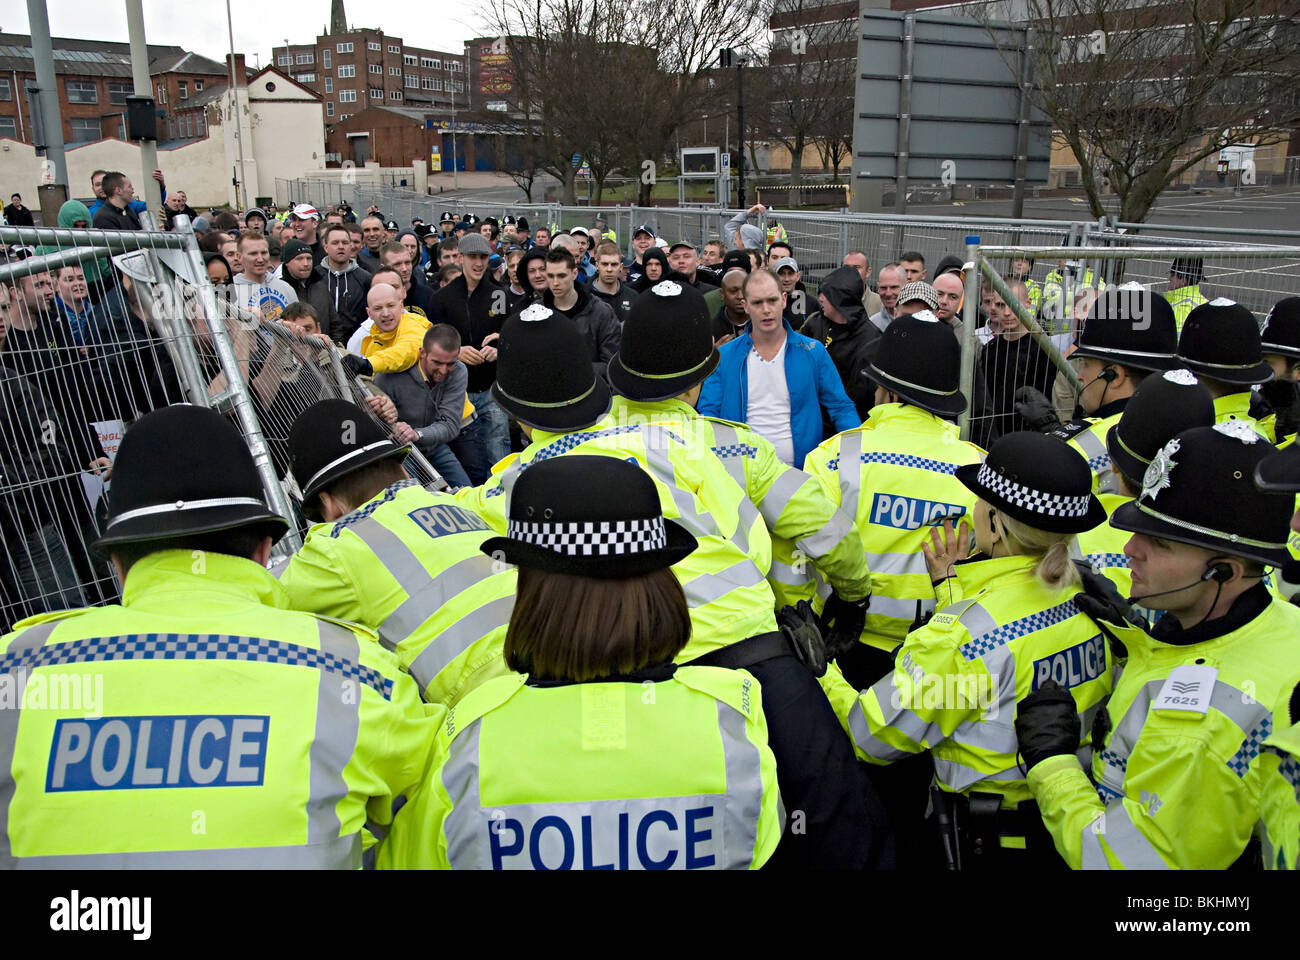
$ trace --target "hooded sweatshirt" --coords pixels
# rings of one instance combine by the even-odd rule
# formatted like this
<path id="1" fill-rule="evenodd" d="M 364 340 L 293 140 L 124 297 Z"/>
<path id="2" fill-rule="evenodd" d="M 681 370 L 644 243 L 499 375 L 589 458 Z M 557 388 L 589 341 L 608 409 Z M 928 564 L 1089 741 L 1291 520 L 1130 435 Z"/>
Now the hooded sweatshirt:
<path id="1" fill-rule="evenodd" d="M 106 259 L 88 258 L 81 262 L 89 289 L 89 295 L 92 300 L 98 299 L 97 283 L 107 277 L 110 283 L 112 276 Z M 80 201 L 70 200 L 61 205 L 57 218 L 58 227 L 71 228 L 79 221 L 84 221 L 88 228 L 92 221 L 91 215 L 86 205 Z M 54 252 L 56 248 L 42 248 L 42 252 Z"/>
<path id="2" fill-rule="evenodd" d="M 326 279 L 330 298 L 338 315 L 347 329 L 341 340 L 346 341 L 349 335 L 367 319 L 366 306 L 371 274 L 358 266 L 354 259 L 341 271 L 335 272 L 326 259 L 315 266 L 316 272 Z"/>
<path id="3" fill-rule="evenodd" d="M 865 373 L 881 339 L 881 332 L 868 320 L 862 304 L 863 286 L 860 274 L 854 267 L 840 267 L 830 272 L 821 282 L 818 291 L 844 319 L 846 323 L 837 323 L 820 311 L 811 315 L 799 331 L 826 346 L 846 391 L 864 422 L 874 402 L 875 385 Z"/>
<path id="4" fill-rule="evenodd" d="M 671 269 L 669 265 L 667 256 L 663 249 L 656 246 L 646 250 L 642 258 L 643 266 L 652 260 L 659 262 L 663 269 L 659 280 L 651 281 L 646 275 L 642 275 L 632 286 L 638 294 L 643 292 L 662 280 L 667 279 Z"/>

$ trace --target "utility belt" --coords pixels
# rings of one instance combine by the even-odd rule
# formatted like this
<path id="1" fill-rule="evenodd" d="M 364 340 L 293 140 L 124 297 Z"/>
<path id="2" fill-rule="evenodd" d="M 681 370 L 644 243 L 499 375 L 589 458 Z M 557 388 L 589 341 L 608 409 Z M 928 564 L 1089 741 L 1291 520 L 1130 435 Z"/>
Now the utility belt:
<path id="1" fill-rule="evenodd" d="M 932 784 L 929 816 L 939 830 L 947 868 L 953 870 L 969 869 L 978 870 L 995 869 L 1012 863 L 1034 861 L 1054 862 L 1064 868 L 1065 864 L 1056 853 L 1051 836 L 1044 825 L 1036 801 L 1023 800 L 1014 808 L 1003 808 L 1000 794 L 973 792 L 967 795 L 946 792 Z"/>

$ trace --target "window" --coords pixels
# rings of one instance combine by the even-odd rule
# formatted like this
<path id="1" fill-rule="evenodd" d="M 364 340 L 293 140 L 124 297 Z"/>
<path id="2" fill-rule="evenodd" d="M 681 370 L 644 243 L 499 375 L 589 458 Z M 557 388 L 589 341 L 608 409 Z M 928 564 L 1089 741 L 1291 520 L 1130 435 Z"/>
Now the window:
<path id="1" fill-rule="evenodd" d="M 281 55 L 277 57 L 277 66 L 289 66 L 291 62 L 291 56 L 287 55 Z"/>
<path id="2" fill-rule="evenodd" d="M 69 121 L 72 135 L 71 141 L 75 143 L 82 143 L 100 139 L 101 135 L 100 120 L 95 118 L 72 117 Z"/>
<path id="3" fill-rule="evenodd" d="M 421 79 L 421 88 L 425 90 L 434 91 L 442 91 L 442 82 L 441 78 L 434 77 L 432 78 L 426 77 Z"/>
<path id="4" fill-rule="evenodd" d="M 402 71 L 401 67 L 390 67 L 389 70 L 390 75 L 398 77 L 402 76 Z"/>
<path id="5" fill-rule="evenodd" d="M 180 124 L 180 136 L 185 139 L 190 139 L 192 132 L 192 117 L 187 113 L 181 117 Z"/>
<path id="6" fill-rule="evenodd" d="M 296 75 L 295 79 L 301 83 L 316 82 L 316 75 L 313 71 L 309 73 L 303 73 Z"/>
<path id="7" fill-rule="evenodd" d="M 203 81 L 197 79 L 194 81 L 195 85 L 195 91 L 198 92 L 203 91 L 204 87 Z"/>
<path id="8" fill-rule="evenodd" d="M 336 47 L 338 53 L 353 53 L 353 42 L 339 42 Z"/>
<path id="9" fill-rule="evenodd" d="M 12 89 L 8 78 L 0 77 L 0 101 L 10 101 L 13 99 L 12 94 Z"/>
<path id="10" fill-rule="evenodd" d="M 207 132 L 206 115 L 206 111 L 200 110 L 197 115 L 196 132 L 197 136 L 206 136 Z M 125 139 L 124 134 L 121 138 Z"/>
<path id="11" fill-rule="evenodd" d="M 354 77 L 356 72 L 354 64 L 340 64 L 337 70 L 337 76 L 340 78 L 345 78 Z"/>
<path id="12" fill-rule="evenodd" d="M 303 64 L 310 64 L 314 63 L 314 52 L 307 52 L 305 53 L 300 53 L 295 55 L 295 63 L 300 65 Z"/>
<path id="13" fill-rule="evenodd" d="M 325 70 L 329 70 L 331 66 L 332 55 L 330 49 L 326 48 L 322 50 L 322 65 Z"/>
<path id="14" fill-rule="evenodd" d="M 343 103 L 356 102 L 356 91 L 348 89 L 349 90 L 340 90 L 338 93 L 338 100 Z"/>
<path id="15" fill-rule="evenodd" d="M 188 81 L 182 80 L 178 82 L 179 100 L 187 100 L 189 95 L 188 85 Z"/>
<path id="16" fill-rule="evenodd" d="M 368 88 L 368 94 L 371 99 L 383 99 L 383 90 L 375 88 Z"/>
<path id="17" fill-rule="evenodd" d="M 399 90 L 395 90 L 389 92 L 389 99 L 392 100 L 399 101 L 403 100 L 403 92 Z"/>
<path id="18" fill-rule="evenodd" d="M 157 90 L 157 102 L 165 105 L 167 102 L 167 90 L 165 84 L 159 84 Z"/>
<path id="19" fill-rule="evenodd" d="M 119 119 L 117 129 L 116 136 L 118 139 L 125 140 L 126 138 L 125 122 L 124 119 Z"/>
<path id="20" fill-rule="evenodd" d="M 326 94 L 333 93 L 334 78 L 327 75 L 324 79 L 324 90 Z"/>
<path id="21" fill-rule="evenodd" d="M 463 92 L 464 88 L 463 82 L 459 81 L 447 81 L 447 89 L 451 92 Z"/>
<path id="22" fill-rule="evenodd" d="M 65 80 L 68 102 L 73 103 L 80 103 L 93 104 L 97 103 L 97 93 L 96 84 L 92 81 Z"/>
<path id="23" fill-rule="evenodd" d="M 325 105 L 326 112 L 326 116 L 330 117 L 334 116 L 334 101 L 327 101 Z"/>
<path id="24" fill-rule="evenodd" d="M 17 139 L 17 131 L 16 118 L 13 116 L 0 116 L 0 137 L 7 137 L 13 139 Z"/>
<path id="25" fill-rule="evenodd" d="M 401 54 L 401 47 L 398 45 L 394 45 L 390 44 L 387 48 L 387 52 L 391 54 Z"/>
<path id="26" fill-rule="evenodd" d="M 404 55 L 403 59 L 404 65 L 415 66 L 418 62 L 418 57 L 414 55 Z"/>
<path id="27" fill-rule="evenodd" d="M 134 89 L 132 84 L 109 82 L 108 86 L 109 100 L 109 104 L 125 105 L 127 96 L 131 95 Z M 0 99 L 6 99 L 1 96 Z"/>
<path id="28" fill-rule="evenodd" d="M 447 69 L 452 72 L 463 72 L 463 64 L 458 60 L 447 61 Z"/>
<path id="29" fill-rule="evenodd" d="M 368 72 L 371 74 L 377 74 L 382 75 L 383 71 L 382 64 L 370 63 L 372 64 L 368 64 Z"/>
<path id="30" fill-rule="evenodd" d="M 367 49 L 371 51 L 382 51 L 382 44 L 376 41 L 368 41 L 367 45 Z"/>
<path id="31" fill-rule="evenodd" d="M 420 84 L 418 76 L 408 74 L 404 76 L 404 86 L 407 88 L 419 88 Z"/>
<path id="32" fill-rule="evenodd" d="M 420 60 L 420 65 L 425 68 L 434 69 L 440 69 L 440 61 L 436 59 L 427 57 L 422 57 Z"/>

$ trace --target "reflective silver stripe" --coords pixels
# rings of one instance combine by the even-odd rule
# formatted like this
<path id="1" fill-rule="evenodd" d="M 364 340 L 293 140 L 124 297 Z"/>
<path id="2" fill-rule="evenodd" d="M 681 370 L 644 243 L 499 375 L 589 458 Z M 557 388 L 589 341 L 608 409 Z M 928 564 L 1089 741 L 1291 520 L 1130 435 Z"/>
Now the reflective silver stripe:
<path id="1" fill-rule="evenodd" d="M 810 557 L 815 559 L 827 555 L 854 531 L 854 519 L 842 509 L 837 509 L 831 518 L 821 530 L 797 541 L 797 545 Z"/>
<path id="2" fill-rule="evenodd" d="M 407 637 L 412 635 L 432 616 L 459 595 L 495 575 L 492 558 L 480 553 L 463 559 L 430 579 L 414 592 L 408 590 L 409 597 L 377 628 L 382 642 L 392 650 Z M 508 623 L 511 603 L 501 624 Z"/>
<path id="3" fill-rule="evenodd" d="M 861 478 L 861 463 L 862 439 L 860 433 L 855 431 L 842 435 L 839 453 L 839 466 L 841 498 L 841 509 L 851 517 L 857 518 Z"/>
<path id="4" fill-rule="evenodd" d="M 360 720 L 360 704 L 362 693 L 355 680 L 341 680 L 332 673 L 319 671 L 315 728 L 309 756 L 310 776 L 307 809 L 307 845 L 330 842 L 338 839 L 341 825 L 337 807 L 350 791 L 343 773 L 356 749 Z M 360 663 L 359 640 L 351 630 L 330 622 L 317 620 L 320 650 L 345 663 Z"/>
<path id="5" fill-rule="evenodd" d="M 391 447 L 394 454 L 400 453 L 404 448 L 400 447 L 391 440 L 386 439 L 371 443 L 347 453 L 327 463 L 312 475 L 300 489 L 306 490 L 312 487 L 319 478 L 332 469 L 350 460 L 382 447 Z"/>
<path id="6" fill-rule="evenodd" d="M 410 630 L 395 637 L 389 622 L 397 612 L 401 612 L 421 589 L 429 584 L 431 576 L 425 566 L 396 534 L 371 516 L 347 528 L 361 539 L 409 598 L 378 628 L 381 643 L 389 650 L 393 650 L 399 641 L 409 635 Z M 410 619 L 410 611 L 406 612 L 406 619 Z M 422 623 L 427 616 L 414 625 Z"/>
<path id="7" fill-rule="evenodd" d="M 1094 458 L 1106 457 L 1109 461 L 1108 451 L 1098 436 L 1094 433 L 1091 424 L 1088 428 L 1070 438 L 1081 448 L 1086 459 L 1090 461 Z"/>
<path id="8" fill-rule="evenodd" d="M 719 455 L 719 459 L 729 474 L 742 490 L 746 489 L 745 466 L 745 459 L 742 455 L 724 456 Z M 730 447 L 735 448 L 739 443 L 738 431 L 732 426 L 709 421 L 712 427 L 715 440 L 713 445 L 715 449 L 719 447 Z"/>
<path id="9" fill-rule="evenodd" d="M 12 674 L 7 667 L 0 667 L 0 677 L 8 676 L 12 685 L 13 703 L 11 707 L 0 709 L 0 869 L 13 869 L 19 862 L 13 857 L 9 829 L 9 809 L 17 787 L 13 775 L 13 766 L 16 755 L 16 741 L 29 671 L 25 666 L 21 666 Z M 0 657 L 31 653 L 40 649 L 63 620 L 54 620 L 20 631 L 5 650 L 0 651 Z M 17 656 L 9 662 L 26 663 L 27 657 Z"/>
<path id="10" fill-rule="evenodd" d="M 946 613 L 959 614 L 959 621 L 967 630 L 972 640 L 988 635 L 997 629 L 998 624 L 981 604 L 962 601 L 939 612 Z"/>
<path id="11" fill-rule="evenodd" d="M 1098 493 L 1116 493 L 1118 487 L 1108 450 L 1102 438 L 1094 430 L 1091 426 L 1071 439 L 1076 442 L 1088 461 L 1090 468 L 1104 459 L 1104 464 L 1098 469 L 1094 468 L 1093 472 L 1098 477 Z M 1098 423 L 1107 422 L 1103 420 Z"/>
<path id="12" fill-rule="evenodd" d="M 515 598 L 513 594 L 492 601 L 477 608 L 430 640 L 409 667 L 409 673 L 416 681 L 423 694 L 442 670 L 463 654 L 476 642 L 498 628 L 509 623 Z"/>
<path id="13" fill-rule="evenodd" d="M 1082 840 L 1082 869 L 1111 869 L 1101 846 L 1101 836 L 1105 836 L 1107 846 L 1127 869 L 1168 870 L 1168 866 L 1145 835 L 1140 832 L 1133 821 L 1128 807 L 1122 801 L 1109 804 L 1099 821 L 1094 821 L 1083 829 Z"/>
<path id="14" fill-rule="evenodd" d="M 1025 775 L 1017 765 L 994 773 L 984 773 L 959 762 L 935 756 L 934 761 L 936 779 L 954 792 L 964 792 L 982 782 L 1016 783 L 1025 781 Z"/>
<path id="15" fill-rule="evenodd" d="M 923 598 L 905 598 L 901 599 L 883 596 L 879 593 L 873 593 L 870 604 L 867 610 L 867 615 L 885 616 L 895 619 L 910 622 L 916 617 L 917 601 L 921 600 L 923 613 L 934 607 L 933 599 L 928 602 Z"/>
<path id="16" fill-rule="evenodd" d="M 265 503 L 262 499 L 247 497 L 223 497 L 189 501 L 179 501 L 129 510 L 117 515 L 108 521 L 107 529 L 126 520 L 159 514 L 173 514 L 179 512 L 229 506 L 257 506 L 268 510 Z"/>
<path id="17" fill-rule="evenodd" d="M 807 482 L 813 479 L 809 474 L 792 467 L 788 467 L 783 470 L 763 496 L 760 513 L 770 529 L 775 527 L 783 513 L 797 492 Z"/>
<path id="18" fill-rule="evenodd" d="M 859 696 L 849 714 L 849 729 L 854 741 L 863 752 L 872 757 L 887 761 L 899 760 L 912 755 L 906 751 L 899 749 L 876 738 L 871 732 L 865 715 L 865 711 Z"/>
<path id="19" fill-rule="evenodd" d="M 306 845 L 162 851 L 123 852 L 91 854 L 26 857 L 18 863 L 18 870 L 117 870 L 136 869 L 209 870 L 297 869 L 306 870 L 341 869 L 360 869 L 362 865 L 362 837 L 357 833 Z"/>
<path id="20" fill-rule="evenodd" d="M 895 683 L 896 670 L 879 679 L 871 689 L 880 708 L 883 721 L 888 728 L 896 730 L 913 742 L 925 747 L 932 747 L 943 740 L 938 727 L 928 722 L 913 711 L 902 707 L 903 697 Z M 850 713 L 850 731 L 864 752 L 880 759 L 898 759 L 911 755 L 908 751 L 901 750 L 881 740 L 871 733 L 860 695 Z"/>
<path id="21" fill-rule="evenodd" d="M 810 564 L 802 564 L 802 572 L 797 571 L 794 566 L 774 559 L 769 570 L 768 579 L 789 586 L 803 586 L 815 582 L 814 571 Z"/>
<path id="22" fill-rule="evenodd" d="M 761 758 L 758 748 L 747 739 L 745 716 L 724 701 L 717 700 L 718 727 L 723 748 L 726 777 L 725 813 L 723 833 L 724 866 L 729 869 L 748 869 L 752 863 L 757 840 L 758 823 L 762 808 L 763 788 L 761 770 Z"/>
<path id="23" fill-rule="evenodd" d="M 885 552 L 875 553 L 868 551 L 866 557 L 871 573 L 885 575 L 929 574 L 923 553 Z"/>
<path id="24" fill-rule="evenodd" d="M 765 579 L 752 561 L 745 559 L 719 572 L 704 574 L 683 584 L 683 588 L 690 607 L 697 608 L 705 606 L 721 598 L 733 590 L 752 587 L 764 583 Z"/>
<path id="25" fill-rule="evenodd" d="M 443 829 L 446 840 L 448 863 L 454 869 L 491 869 L 491 861 L 476 829 L 476 820 L 482 816 L 479 779 L 480 763 L 479 752 L 482 718 L 478 717 L 452 741 L 449 759 L 444 763 L 440 775 L 452 806 L 444 820 Z"/>

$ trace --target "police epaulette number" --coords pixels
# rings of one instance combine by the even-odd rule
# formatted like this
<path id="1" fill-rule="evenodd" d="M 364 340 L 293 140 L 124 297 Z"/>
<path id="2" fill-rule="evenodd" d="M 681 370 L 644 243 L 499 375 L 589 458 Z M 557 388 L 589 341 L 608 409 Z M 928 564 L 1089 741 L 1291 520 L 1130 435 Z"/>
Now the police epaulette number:
<path id="1" fill-rule="evenodd" d="M 1083 419 L 1077 419 L 1063 423 L 1049 431 L 1048 435 L 1064 440 L 1069 440 L 1091 427 L 1095 421 Z"/>

